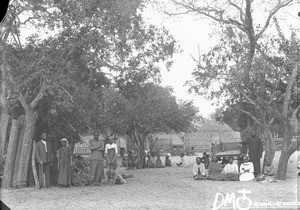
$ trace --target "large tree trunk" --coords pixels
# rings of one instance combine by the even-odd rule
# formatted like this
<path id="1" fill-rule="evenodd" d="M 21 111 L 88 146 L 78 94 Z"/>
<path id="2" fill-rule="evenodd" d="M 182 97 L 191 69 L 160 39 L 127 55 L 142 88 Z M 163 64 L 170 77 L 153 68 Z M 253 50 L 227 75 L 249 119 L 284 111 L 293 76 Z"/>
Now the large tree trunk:
<path id="1" fill-rule="evenodd" d="M 287 141 L 284 141 L 282 147 L 282 149 L 278 165 L 277 174 L 277 179 L 280 180 L 286 180 L 286 175 L 287 171 L 288 161 L 292 153 L 293 153 L 291 149 L 289 148 L 288 143 Z"/>
<path id="2" fill-rule="evenodd" d="M 144 167 L 145 151 L 145 142 L 146 140 L 144 135 L 140 135 L 139 138 L 138 156 L 138 160 L 139 160 L 138 164 L 138 168 L 140 169 Z"/>
<path id="3" fill-rule="evenodd" d="M 34 109 L 29 109 L 25 110 L 25 128 L 24 137 L 21 154 L 17 173 L 17 184 L 16 182 L 17 187 L 26 187 L 28 168 L 30 156 L 35 129 L 35 124 L 38 116 L 38 112 L 33 110 Z"/>
<path id="4" fill-rule="evenodd" d="M 2 57 L 0 68 L 1 72 L 1 80 L 0 99 L 0 109 L 1 114 L 0 119 L 0 169 L 2 172 L 3 168 L 3 158 L 5 151 L 5 145 L 7 133 L 7 130 L 9 122 L 8 107 L 7 94 L 7 90 L 6 71 L 4 64 L 5 63 L 5 59 L 4 52 L 3 52 L 1 57 Z"/>
<path id="5" fill-rule="evenodd" d="M 263 164 L 263 169 L 265 165 L 265 163 L 267 158 L 269 159 L 271 164 L 272 164 L 275 154 L 275 140 L 270 131 L 269 126 L 268 126 L 264 128 L 265 145 L 265 152 Z"/>
<path id="6" fill-rule="evenodd" d="M 137 161 L 138 159 L 136 167 L 139 169 L 143 168 L 143 166 L 145 155 L 144 153 L 145 149 L 145 136 L 147 135 L 139 134 L 134 132 L 132 135 L 133 139 L 134 140 L 136 144 L 137 156 Z"/>
<path id="7" fill-rule="evenodd" d="M 33 144 L 32 159 L 32 167 L 34 179 L 35 184 L 36 188 L 40 188 L 39 180 L 38 177 L 36 168 L 35 153 L 35 143 L 33 140 Z"/>
<path id="8" fill-rule="evenodd" d="M 9 116 L 7 112 L 7 109 L 3 109 L 1 113 L 0 122 L 0 170 L 4 169 L 3 168 L 3 158 L 5 154 L 4 153 L 5 149 L 5 145 L 7 133 L 7 129 L 9 121 Z"/>
<path id="9" fill-rule="evenodd" d="M 10 188 L 11 186 L 13 175 L 15 161 L 17 150 L 18 139 L 20 130 L 20 119 L 13 119 L 11 128 L 9 140 L 6 161 L 4 168 L 4 172 L 2 182 L 2 188 Z"/>
<path id="10" fill-rule="evenodd" d="M 17 185 L 17 173 L 19 165 L 19 162 L 21 154 L 22 147 L 23 143 L 25 128 L 25 116 L 23 115 L 19 118 L 20 130 L 17 145 L 16 153 L 15 158 L 15 160 L 13 172 L 12 186 L 14 189 Z"/>
<path id="11" fill-rule="evenodd" d="M 293 141 L 292 142 L 293 136 L 293 130 L 292 126 L 288 123 L 286 123 L 282 126 L 284 126 L 284 133 L 282 146 L 281 155 L 279 161 L 277 172 L 277 179 L 280 180 L 286 180 L 286 176 L 288 164 L 288 161 L 290 157 L 297 149 L 299 145 L 299 137 L 297 140 Z"/>

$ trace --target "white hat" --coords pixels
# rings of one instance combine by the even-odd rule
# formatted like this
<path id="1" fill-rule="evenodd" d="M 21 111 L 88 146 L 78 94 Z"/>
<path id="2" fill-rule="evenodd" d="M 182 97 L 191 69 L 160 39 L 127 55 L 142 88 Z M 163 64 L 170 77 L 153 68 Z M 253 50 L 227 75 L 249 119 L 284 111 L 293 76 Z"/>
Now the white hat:
<path id="1" fill-rule="evenodd" d="M 61 141 L 61 142 L 66 141 L 68 144 L 68 140 L 66 138 L 62 138 Z"/>

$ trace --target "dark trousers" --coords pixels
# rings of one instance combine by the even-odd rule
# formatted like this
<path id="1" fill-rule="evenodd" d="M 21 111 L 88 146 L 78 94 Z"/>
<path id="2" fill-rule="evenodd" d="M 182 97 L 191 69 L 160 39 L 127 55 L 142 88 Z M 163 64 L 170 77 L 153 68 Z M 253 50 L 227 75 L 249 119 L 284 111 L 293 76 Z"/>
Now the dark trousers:
<path id="1" fill-rule="evenodd" d="M 100 183 L 101 181 L 104 170 L 104 165 L 102 160 L 91 160 L 90 165 L 90 178 L 91 182 L 96 183 Z"/>
<path id="2" fill-rule="evenodd" d="M 256 158 L 252 158 L 252 160 L 250 156 L 250 160 L 253 164 L 254 168 L 254 176 L 256 176 L 260 174 L 261 173 L 260 160 L 261 159 Z"/>
<path id="3" fill-rule="evenodd" d="M 46 188 L 50 187 L 50 163 L 48 162 L 49 163 L 38 164 L 39 166 L 39 181 L 40 187 L 46 187 Z"/>

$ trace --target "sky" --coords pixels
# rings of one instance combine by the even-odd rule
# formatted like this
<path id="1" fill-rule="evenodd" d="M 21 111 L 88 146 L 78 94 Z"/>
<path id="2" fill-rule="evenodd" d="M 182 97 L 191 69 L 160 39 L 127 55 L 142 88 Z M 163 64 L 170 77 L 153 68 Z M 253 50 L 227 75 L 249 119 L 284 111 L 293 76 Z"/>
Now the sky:
<path id="1" fill-rule="evenodd" d="M 192 100 L 194 104 L 199 110 L 199 114 L 207 118 L 210 114 L 214 112 L 217 106 L 212 104 L 216 101 L 210 101 L 198 95 L 188 93 L 189 86 L 185 85 L 186 81 L 192 79 L 192 73 L 195 67 L 195 63 L 192 56 L 196 57 L 200 54 L 208 52 L 215 42 L 214 40 L 209 39 L 210 25 L 210 21 L 195 21 L 195 17 L 189 16 L 185 16 L 169 18 L 152 7 L 148 7 L 143 13 L 146 24 L 153 24 L 168 29 L 170 33 L 174 37 L 182 52 L 176 53 L 173 58 L 174 62 L 169 72 L 162 67 L 162 86 L 171 86 L 174 90 L 175 96 L 179 99 L 188 100 Z"/>
<path id="2" fill-rule="evenodd" d="M 189 87 L 184 85 L 186 81 L 192 79 L 192 73 L 196 65 L 192 57 L 193 56 L 197 58 L 200 55 L 207 52 L 218 42 L 209 36 L 213 29 L 212 22 L 208 19 L 200 19 L 191 15 L 183 15 L 170 18 L 159 11 L 153 6 L 148 6 L 143 12 L 144 21 L 148 24 L 153 24 L 157 26 L 164 27 L 169 30 L 170 34 L 174 36 L 180 46 L 182 53 L 176 53 L 173 58 L 174 62 L 172 67 L 169 72 L 162 68 L 162 85 L 172 87 L 177 98 L 185 100 L 193 100 L 195 106 L 199 108 L 199 114 L 206 118 L 222 105 L 221 104 L 217 105 L 218 100 L 212 101 L 208 100 L 198 95 L 188 93 Z M 300 25 L 300 18 L 297 17 L 297 14 L 300 10 L 300 0 L 295 0 L 298 4 L 283 10 L 278 13 L 278 18 L 282 26 L 284 31 L 289 31 L 287 26 L 292 25 L 296 27 Z M 268 11 L 264 10 L 256 13 L 256 20 L 263 22 Z"/>

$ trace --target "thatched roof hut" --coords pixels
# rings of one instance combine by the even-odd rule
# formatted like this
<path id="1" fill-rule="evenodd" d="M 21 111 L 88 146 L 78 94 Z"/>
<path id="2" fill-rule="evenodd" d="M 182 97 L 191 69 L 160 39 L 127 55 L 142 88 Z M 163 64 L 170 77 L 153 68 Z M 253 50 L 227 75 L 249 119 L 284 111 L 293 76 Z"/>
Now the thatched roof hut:
<path id="1" fill-rule="evenodd" d="M 240 133 L 236 132 L 227 125 L 228 124 L 218 122 L 211 120 L 199 127 L 200 128 L 196 131 L 198 132 L 189 133 L 184 135 L 184 143 L 185 147 L 194 147 L 196 152 L 197 151 L 209 151 L 212 143 L 217 144 L 221 142 L 235 142 L 240 141 Z"/>
<path id="2" fill-rule="evenodd" d="M 158 148 L 164 150 L 170 150 L 174 147 L 172 146 L 183 146 L 183 144 L 184 144 L 182 140 L 179 136 L 178 134 L 174 133 L 168 133 L 170 134 L 162 133 L 152 134 L 154 141 L 156 141 L 155 145 L 157 149 Z M 157 141 L 156 139 L 157 137 Z"/>

